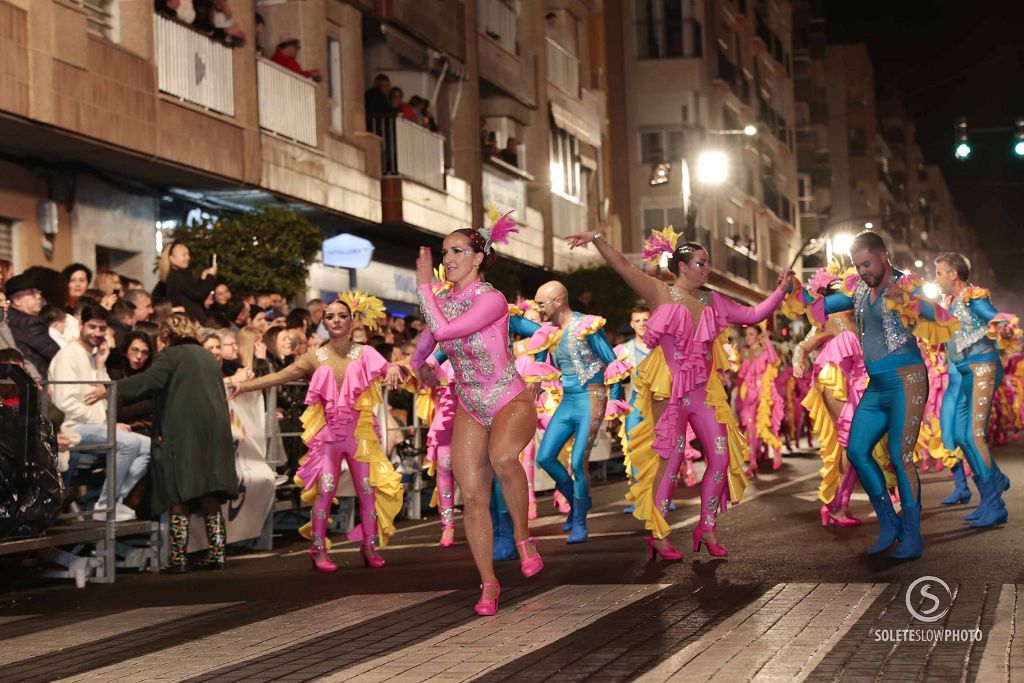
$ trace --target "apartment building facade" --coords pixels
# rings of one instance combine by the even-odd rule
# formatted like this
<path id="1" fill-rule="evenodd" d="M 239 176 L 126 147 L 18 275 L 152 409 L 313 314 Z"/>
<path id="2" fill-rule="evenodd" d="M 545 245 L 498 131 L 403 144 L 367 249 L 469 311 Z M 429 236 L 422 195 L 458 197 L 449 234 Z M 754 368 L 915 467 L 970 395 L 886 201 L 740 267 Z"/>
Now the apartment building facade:
<path id="1" fill-rule="evenodd" d="M 612 157 L 612 212 L 621 224 L 626 251 L 637 252 L 650 231 L 670 224 L 711 248 L 713 272 L 710 284 L 741 300 L 754 301 L 773 287 L 778 271 L 788 267 L 801 243 L 797 214 L 797 170 L 794 128 L 795 105 L 792 72 L 792 9 L 787 1 L 748 2 L 744 0 L 654 0 L 650 2 L 607 2 L 605 6 Z M 709 150 L 723 152 L 728 160 L 728 175 L 721 185 L 702 184 L 696 177 L 701 153 Z M 757 133 L 750 137 L 738 131 L 754 125 Z"/>
<path id="2" fill-rule="evenodd" d="M 230 0 L 234 25 L 248 36 L 245 45 L 231 49 L 178 17 L 155 11 L 153 0 L 0 0 L 0 86 L 0 257 L 13 260 L 16 271 L 35 264 L 60 268 L 71 261 L 111 268 L 152 285 L 154 260 L 161 237 L 181 221 L 272 204 L 299 209 L 330 236 L 345 232 L 371 240 L 375 248 L 372 266 L 357 272 L 317 265 L 311 274 L 310 295 L 359 284 L 394 302 L 415 301 L 414 258 L 418 244 L 436 245 L 454 227 L 483 224 L 488 208 L 513 211 L 526 228 L 504 253 L 534 277 L 580 265 L 583 257 L 564 248 L 558 236 L 604 225 L 605 101 L 602 79 L 595 78 L 590 33 L 600 26 L 600 3 L 572 0 L 538 3 L 513 0 Z M 437 131 L 397 116 L 381 120 L 365 111 L 364 94 L 379 73 L 388 75 L 393 85 L 431 101 Z M 280 38 L 299 39 L 301 68 L 320 72 L 318 81 L 281 67 L 269 58 Z M 484 148 L 488 132 L 500 150 L 516 137 L 519 154 L 502 157 Z M 264 20 L 257 36 L 256 13 Z"/>

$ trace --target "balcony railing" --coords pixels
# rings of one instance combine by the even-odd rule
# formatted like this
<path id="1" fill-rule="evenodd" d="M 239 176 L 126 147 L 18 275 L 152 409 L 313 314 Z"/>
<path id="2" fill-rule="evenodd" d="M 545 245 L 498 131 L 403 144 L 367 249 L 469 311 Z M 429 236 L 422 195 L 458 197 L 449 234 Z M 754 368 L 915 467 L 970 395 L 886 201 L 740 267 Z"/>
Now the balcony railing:
<path id="1" fill-rule="evenodd" d="M 403 176 L 442 191 L 445 191 L 444 168 L 444 136 L 433 132 L 418 124 L 403 118 L 385 117 L 373 117 L 369 119 L 370 131 L 382 138 L 382 167 L 385 176 Z"/>
<path id="2" fill-rule="evenodd" d="M 478 31 L 492 38 L 505 49 L 513 54 L 517 54 L 518 22 L 518 15 L 502 0 L 480 0 L 477 11 L 478 25 Z"/>
<path id="3" fill-rule="evenodd" d="M 160 15 L 154 15 L 154 48 L 158 74 L 158 86 L 161 91 L 186 101 L 229 116 L 234 116 L 232 52 L 229 48 L 184 25 Z"/>
<path id="4" fill-rule="evenodd" d="M 579 60 L 550 37 L 546 38 L 547 72 L 548 79 L 558 87 L 575 97 L 579 97 Z"/>
<path id="5" fill-rule="evenodd" d="M 586 206 L 572 201 L 556 194 L 551 194 L 553 232 L 558 237 L 564 237 L 587 230 L 587 219 Z"/>
<path id="6" fill-rule="evenodd" d="M 290 71 L 264 58 L 257 58 L 257 69 L 259 112 L 260 127 L 282 136 L 313 147 L 317 146 L 316 86 L 311 80 Z"/>

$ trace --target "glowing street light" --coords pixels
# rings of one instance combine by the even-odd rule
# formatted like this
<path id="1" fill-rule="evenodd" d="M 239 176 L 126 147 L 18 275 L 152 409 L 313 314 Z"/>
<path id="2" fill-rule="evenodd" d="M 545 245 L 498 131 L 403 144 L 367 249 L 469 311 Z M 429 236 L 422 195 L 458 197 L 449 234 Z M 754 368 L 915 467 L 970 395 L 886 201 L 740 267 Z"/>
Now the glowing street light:
<path id="1" fill-rule="evenodd" d="M 922 289 L 925 296 L 929 299 L 934 300 L 938 298 L 940 294 L 940 288 L 936 283 L 932 282 L 928 282 L 923 285 Z"/>
<path id="2" fill-rule="evenodd" d="M 831 239 L 833 252 L 839 254 L 848 255 L 853 244 L 854 236 L 848 233 L 841 233 L 834 235 Z"/>
<path id="3" fill-rule="evenodd" d="M 922 268 L 924 264 L 922 260 L 919 259 L 914 261 L 914 266 L 918 268 Z"/>
<path id="4" fill-rule="evenodd" d="M 725 182 L 728 177 L 728 158 L 726 154 L 720 151 L 705 151 L 700 154 L 697 161 L 697 178 L 700 183 L 711 185 L 716 185 Z"/>
<path id="5" fill-rule="evenodd" d="M 871 222 L 865 222 L 864 224 L 864 228 L 869 230 L 873 228 L 875 225 Z"/>
<path id="6" fill-rule="evenodd" d="M 758 131 L 756 126 L 752 124 L 747 124 L 743 129 L 743 134 L 749 137 L 752 137 L 756 135 Z"/>

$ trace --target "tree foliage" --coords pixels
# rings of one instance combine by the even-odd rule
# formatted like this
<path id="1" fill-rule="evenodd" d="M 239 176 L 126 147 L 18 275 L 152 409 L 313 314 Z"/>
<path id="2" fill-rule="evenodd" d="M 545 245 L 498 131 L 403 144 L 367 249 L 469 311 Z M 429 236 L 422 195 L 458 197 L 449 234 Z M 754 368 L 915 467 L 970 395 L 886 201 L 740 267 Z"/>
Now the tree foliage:
<path id="1" fill-rule="evenodd" d="M 594 267 L 578 269 L 558 278 L 568 289 L 571 306 L 582 291 L 589 290 L 592 296 L 590 308 L 592 312 L 606 318 L 608 330 L 617 330 L 628 325 L 632 308 L 641 302 L 634 292 L 626 286 L 621 277 L 607 264 Z"/>
<path id="2" fill-rule="evenodd" d="M 256 212 L 225 217 L 213 224 L 180 225 L 173 233 L 173 238 L 187 245 L 197 270 L 210 264 L 212 255 L 216 253 L 218 257 L 218 277 L 235 289 L 255 292 L 263 290 L 280 291 L 285 297 L 292 297 L 304 291 L 310 266 L 320 251 L 324 237 L 320 229 L 297 212 L 273 207 L 268 207 Z"/>

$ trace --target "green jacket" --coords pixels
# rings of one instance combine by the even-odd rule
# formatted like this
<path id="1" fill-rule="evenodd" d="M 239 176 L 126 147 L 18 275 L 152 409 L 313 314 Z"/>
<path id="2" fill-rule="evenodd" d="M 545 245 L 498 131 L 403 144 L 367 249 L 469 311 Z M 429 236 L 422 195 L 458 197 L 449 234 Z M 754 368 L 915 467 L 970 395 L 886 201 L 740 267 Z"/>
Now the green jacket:
<path id="1" fill-rule="evenodd" d="M 235 452 L 224 385 L 218 365 L 213 355 L 196 342 L 189 340 L 162 350 L 149 370 L 117 382 L 117 398 L 119 403 L 129 403 L 148 398 L 154 399 L 150 474 L 152 479 L 139 513 L 152 517 L 158 516 L 175 505 L 193 502 L 205 495 L 215 495 L 223 501 L 238 496 L 239 484 L 235 466 Z"/>

